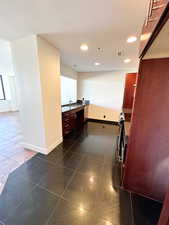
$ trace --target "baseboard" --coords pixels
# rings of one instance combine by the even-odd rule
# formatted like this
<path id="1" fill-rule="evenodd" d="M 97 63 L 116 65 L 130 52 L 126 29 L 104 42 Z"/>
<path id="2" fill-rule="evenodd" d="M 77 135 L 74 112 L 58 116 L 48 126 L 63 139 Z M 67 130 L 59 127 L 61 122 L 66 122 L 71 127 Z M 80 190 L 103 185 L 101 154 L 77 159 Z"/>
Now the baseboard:
<path id="1" fill-rule="evenodd" d="M 57 146 L 63 142 L 63 137 L 60 138 L 54 143 L 48 147 L 48 153 L 49 153 L 54 150 Z"/>
<path id="2" fill-rule="evenodd" d="M 119 123 L 116 121 L 109 121 L 105 120 L 95 119 L 88 118 L 87 121 L 88 122 L 97 122 L 107 124 L 117 125 L 118 127 Z"/>
<path id="3" fill-rule="evenodd" d="M 53 150 L 61 143 L 63 142 L 63 137 L 62 137 L 59 139 L 54 143 L 48 147 L 45 148 L 34 145 L 27 143 L 24 142 L 20 144 L 23 146 L 23 148 L 35 151 L 36 152 L 41 153 L 46 155 L 48 154 Z"/>
<path id="4" fill-rule="evenodd" d="M 37 152 L 44 154 L 48 154 L 48 148 L 45 148 L 38 146 L 23 142 L 20 144 L 24 147 L 23 148 Z"/>

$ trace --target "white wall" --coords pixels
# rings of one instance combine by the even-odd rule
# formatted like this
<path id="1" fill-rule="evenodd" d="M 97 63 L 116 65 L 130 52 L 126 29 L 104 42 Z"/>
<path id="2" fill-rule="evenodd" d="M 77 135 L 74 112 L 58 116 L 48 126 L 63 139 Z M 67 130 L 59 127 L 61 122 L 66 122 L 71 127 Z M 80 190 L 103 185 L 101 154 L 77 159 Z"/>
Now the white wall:
<path id="1" fill-rule="evenodd" d="M 73 79 L 77 80 L 77 77 L 78 73 L 73 69 L 69 66 L 65 65 L 66 64 L 61 63 L 61 69 L 60 67 L 61 73 L 62 76 L 66 76 Z"/>
<path id="2" fill-rule="evenodd" d="M 16 78 L 13 69 L 12 59 L 11 55 L 11 51 L 9 42 L 5 41 L 0 39 L 0 73 L 3 77 L 4 88 L 5 90 L 6 100 L 0 101 L 0 112 L 13 111 L 14 111 L 18 110 L 19 106 L 17 92 L 17 87 Z"/>
<path id="3" fill-rule="evenodd" d="M 43 120 L 43 114 L 41 94 L 40 81 L 40 74 L 38 65 L 37 48 L 36 36 L 30 36 L 25 38 L 11 42 L 12 53 L 15 73 L 17 77 L 19 85 L 20 97 L 20 115 L 21 119 L 23 136 L 24 136 L 23 145 L 26 148 L 34 150 L 40 149 L 38 150 L 42 152 L 46 143 L 45 142 L 45 136 Z"/>
<path id="4" fill-rule="evenodd" d="M 15 72 L 17 76 L 19 84 L 20 89 L 21 102 L 20 107 L 20 111 L 22 126 L 23 134 L 24 138 L 23 147 L 47 154 L 57 146 L 62 140 L 60 100 L 60 57 L 57 49 L 50 45 L 45 41 L 34 35 L 18 40 L 11 42 L 14 66 Z"/>
<path id="5" fill-rule="evenodd" d="M 111 121 L 118 121 L 119 119 L 119 114 L 121 111 L 123 100 L 124 87 L 125 77 L 126 72 L 121 72 L 114 71 L 110 72 L 92 72 L 78 73 L 78 99 L 82 99 L 83 97 L 87 100 L 90 100 L 90 104 L 88 110 L 88 118 L 104 120 Z M 106 118 L 103 118 L 105 114 Z"/>
<path id="6" fill-rule="evenodd" d="M 46 41 L 38 37 L 37 39 L 38 47 L 39 65 L 40 71 L 41 85 L 43 104 L 43 113 L 45 125 L 45 131 L 46 143 L 49 149 L 52 150 L 61 142 L 62 142 L 62 137 L 61 108 L 60 85 L 60 55 L 58 50 Z"/>

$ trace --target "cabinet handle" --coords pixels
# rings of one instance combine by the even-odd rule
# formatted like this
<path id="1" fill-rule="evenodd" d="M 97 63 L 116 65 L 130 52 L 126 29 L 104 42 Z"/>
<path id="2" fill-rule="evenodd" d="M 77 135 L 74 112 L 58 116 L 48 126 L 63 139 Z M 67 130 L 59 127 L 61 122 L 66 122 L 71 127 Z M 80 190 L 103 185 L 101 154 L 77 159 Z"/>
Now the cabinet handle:
<path id="1" fill-rule="evenodd" d="M 70 120 L 71 119 L 68 118 L 64 119 L 64 122 L 69 122 Z"/>
<path id="2" fill-rule="evenodd" d="M 65 124 L 64 127 L 65 128 L 70 127 L 70 125 L 69 124 Z"/>

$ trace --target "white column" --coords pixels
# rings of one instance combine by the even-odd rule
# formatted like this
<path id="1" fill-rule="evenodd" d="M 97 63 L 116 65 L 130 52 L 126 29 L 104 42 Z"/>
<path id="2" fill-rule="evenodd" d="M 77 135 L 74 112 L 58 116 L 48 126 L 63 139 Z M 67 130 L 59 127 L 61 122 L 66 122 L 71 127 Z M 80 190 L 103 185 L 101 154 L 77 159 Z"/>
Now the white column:
<path id="1" fill-rule="evenodd" d="M 17 77 L 20 95 L 20 111 L 22 126 L 23 133 L 24 137 L 23 146 L 29 149 L 46 154 L 53 150 L 56 146 L 62 142 L 61 110 L 60 97 L 60 56 L 58 50 L 47 42 L 36 36 L 37 35 L 34 35 L 18 40 L 12 42 L 11 45 L 14 68 L 15 73 Z"/>
<path id="2" fill-rule="evenodd" d="M 9 85 L 10 89 L 10 93 L 11 97 L 10 102 L 10 111 L 18 111 L 19 109 L 19 101 L 17 91 L 18 87 L 17 89 L 16 76 L 8 76 Z"/>

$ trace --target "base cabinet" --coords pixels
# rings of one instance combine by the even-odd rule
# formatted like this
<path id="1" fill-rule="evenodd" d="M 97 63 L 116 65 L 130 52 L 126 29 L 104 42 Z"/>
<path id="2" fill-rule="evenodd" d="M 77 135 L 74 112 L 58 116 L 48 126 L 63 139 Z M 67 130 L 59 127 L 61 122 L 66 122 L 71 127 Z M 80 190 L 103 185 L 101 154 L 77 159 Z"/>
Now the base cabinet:
<path id="1" fill-rule="evenodd" d="M 62 127 L 63 137 L 75 130 L 77 130 L 81 129 L 84 123 L 84 107 L 82 107 L 82 108 L 65 112 L 62 113 Z"/>

